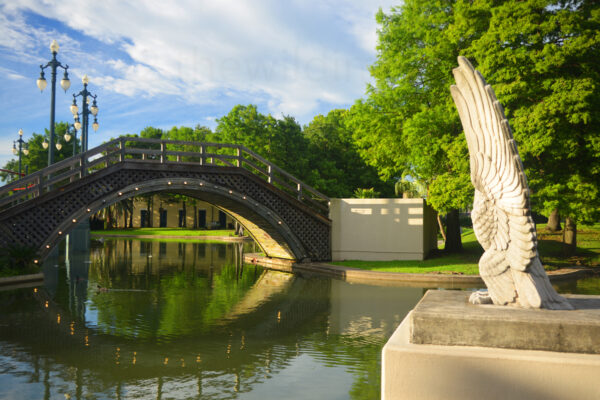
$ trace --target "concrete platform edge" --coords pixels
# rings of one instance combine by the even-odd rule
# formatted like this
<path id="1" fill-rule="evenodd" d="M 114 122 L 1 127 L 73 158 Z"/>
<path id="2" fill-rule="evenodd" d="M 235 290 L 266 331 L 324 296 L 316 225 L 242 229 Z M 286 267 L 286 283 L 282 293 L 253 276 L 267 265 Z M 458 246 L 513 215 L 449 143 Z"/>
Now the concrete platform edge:
<path id="1" fill-rule="evenodd" d="M 499 349 L 483 347 L 427 345 L 409 343 L 411 312 L 406 317 L 387 342 L 382 351 L 382 375 L 381 398 L 385 400 L 401 399 L 526 399 L 530 400 L 543 399 L 593 399 L 600 398 L 600 386 L 597 381 L 600 374 L 600 355 L 527 350 Z"/>

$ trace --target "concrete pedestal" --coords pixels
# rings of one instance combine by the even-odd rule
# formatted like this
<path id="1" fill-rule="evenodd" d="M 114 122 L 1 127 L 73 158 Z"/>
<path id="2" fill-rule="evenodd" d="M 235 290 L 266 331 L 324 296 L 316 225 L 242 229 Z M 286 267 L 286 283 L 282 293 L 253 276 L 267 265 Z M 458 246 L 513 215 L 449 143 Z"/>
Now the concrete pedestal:
<path id="1" fill-rule="evenodd" d="M 468 292 L 452 291 L 429 291 L 398 328 L 383 349 L 382 364 L 382 399 L 600 399 L 600 354 L 581 353 L 584 348 L 595 353 L 600 353 L 600 338 L 594 331 L 600 320 L 594 318 L 600 310 L 593 308 L 600 296 L 576 296 L 571 303 L 583 307 L 573 311 L 526 310 L 485 305 L 484 314 L 481 307 L 467 304 Z M 543 347 L 572 348 L 579 353 L 541 350 L 531 350 L 539 347 L 535 338 L 540 334 Z M 510 347 L 511 337 L 527 349 L 502 348 L 497 346 Z M 472 340 L 479 346 L 464 346 L 465 339 Z M 549 339 L 553 336 L 558 345 L 553 345 Z M 564 332 L 569 332 L 569 337 L 565 340 Z M 435 344 L 418 344 L 414 342 L 427 342 Z M 512 328 L 502 329 L 512 324 Z"/>

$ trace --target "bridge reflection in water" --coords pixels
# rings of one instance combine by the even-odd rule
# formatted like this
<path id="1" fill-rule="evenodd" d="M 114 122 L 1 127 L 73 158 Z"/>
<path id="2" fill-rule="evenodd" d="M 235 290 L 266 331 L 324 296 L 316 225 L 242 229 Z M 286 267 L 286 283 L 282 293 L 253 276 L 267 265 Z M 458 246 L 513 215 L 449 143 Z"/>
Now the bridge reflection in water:
<path id="1" fill-rule="evenodd" d="M 315 277 L 291 275 L 242 264 L 243 244 L 145 242 L 133 240 L 108 240 L 87 254 L 69 257 L 67 269 L 62 260 L 48 262 L 46 266 L 48 287 L 0 293 L 0 364 L 6 366 L 0 373 L 0 397 L 11 397 L 11 391 L 19 393 L 19 398 L 164 398 L 235 398 L 250 395 L 289 398 L 326 397 L 371 398 L 379 392 L 379 353 L 385 341 L 424 292 L 417 288 L 380 288 Z"/>

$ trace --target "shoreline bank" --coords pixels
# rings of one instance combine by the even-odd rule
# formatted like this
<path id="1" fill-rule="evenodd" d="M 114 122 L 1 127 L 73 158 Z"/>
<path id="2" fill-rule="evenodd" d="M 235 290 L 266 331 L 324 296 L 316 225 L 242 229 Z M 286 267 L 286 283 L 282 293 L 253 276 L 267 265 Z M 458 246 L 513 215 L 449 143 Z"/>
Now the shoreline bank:
<path id="1" fill-rule="evenodd" d="M 250 253 L 244 256 L 244 262 L 258 264 L 268 268 L 285 272 L 312 273 L 336 277 L 352 283 L 361 283 L 385 286 L 411 286 L 429 288 L 475 288 L 485 286 L 482 278 L 478 275 L 465 275 L 449 273 L 431 273 L 427 274 L 372 271 L 317 262 L 303 263 L 297 263 L 290 260 L 283 260 L 273 259 L 257 254 Z M 579 278 L 595 274 L 591 268 L 565 268 L 559 270 L 547 271 L 550 281 L 557 282 Z"/>

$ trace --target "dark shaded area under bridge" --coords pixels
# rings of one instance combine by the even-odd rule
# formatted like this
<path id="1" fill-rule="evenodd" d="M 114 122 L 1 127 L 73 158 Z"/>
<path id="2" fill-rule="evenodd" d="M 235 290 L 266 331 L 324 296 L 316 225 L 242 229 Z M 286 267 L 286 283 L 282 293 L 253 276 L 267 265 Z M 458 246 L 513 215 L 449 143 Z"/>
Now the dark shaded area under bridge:
<path id="1" fill-rule="evenodd" d="M 211 203 L 237 220 L 261 247 L 267 256 L 275 258 L 322 261 L 331 259 L 331 222 L 328 218 L 328 198 L 243 146 L 227 144 L 187 142 L 137 138 L 119 138 L 41 170 L 0 188 L 0 246 L 24 245 L 36 248 L 40 258 L 44 259 L 63 237 L 96 212 L 110 205 L 131 197 L 158 192 L 179 193 Z"/>

